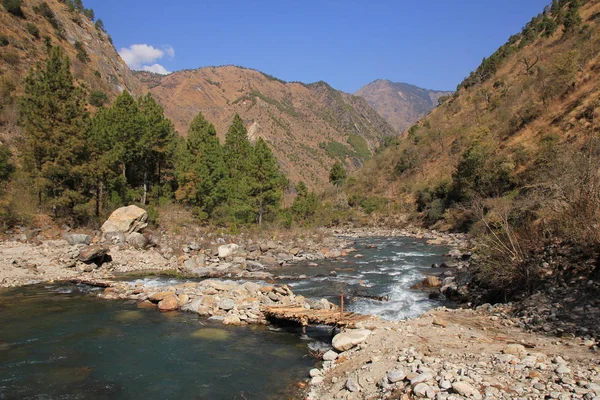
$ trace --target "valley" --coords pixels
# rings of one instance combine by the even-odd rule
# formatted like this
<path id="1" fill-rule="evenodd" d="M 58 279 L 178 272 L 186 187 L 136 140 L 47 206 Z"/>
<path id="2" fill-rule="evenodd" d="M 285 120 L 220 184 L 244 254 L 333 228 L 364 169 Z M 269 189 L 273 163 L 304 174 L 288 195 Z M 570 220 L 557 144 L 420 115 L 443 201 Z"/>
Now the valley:
<path id="1" fill-rule="evenodd" d="M 554 0 L 546 4 L 504 2 L 344 4 L 306 2 L 295 4 L 174 4 L 79 0 L 0 0 L 0 398 L 131 399 L 436 399 L 600 399 L 600 140 L 597 120 L 600 101 L 600 3 L 596 0 Z"/>

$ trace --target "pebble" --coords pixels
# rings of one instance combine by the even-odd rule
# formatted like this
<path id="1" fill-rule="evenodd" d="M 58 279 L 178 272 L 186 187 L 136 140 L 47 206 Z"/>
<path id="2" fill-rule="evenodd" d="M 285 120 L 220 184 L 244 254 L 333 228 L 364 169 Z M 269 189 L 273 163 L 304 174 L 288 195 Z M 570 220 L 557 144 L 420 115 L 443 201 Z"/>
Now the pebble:
<path id="1" fill-rule="evenodd" d="M 390 383 L 395 383 L 403 380 L 406 378 L 406 374 L 404 371 L 397 369 L 393 370 L 392 370 L 387 373 L 387 378 Z"/>
<path id="2" fill-rule="evenodd" d="M 346 389 L 351 392 L 359 392 L 361 389 L 360 385 L 354 380 L 352 378 L 348 378 L 345 384 Z"/>

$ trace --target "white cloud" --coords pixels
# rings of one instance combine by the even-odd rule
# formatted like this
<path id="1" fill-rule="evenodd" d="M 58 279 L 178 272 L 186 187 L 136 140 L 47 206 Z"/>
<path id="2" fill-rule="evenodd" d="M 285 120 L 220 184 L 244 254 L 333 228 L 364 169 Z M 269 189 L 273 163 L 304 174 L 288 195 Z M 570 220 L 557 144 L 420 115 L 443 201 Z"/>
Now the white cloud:
<path id="1" fill-rule="evenodd" d="M 157 74 L 166 75 L 170 74 L 170 73 L 166 68 L 159 64 L 154 64 L 152 65 L 148 65 L 142 66 L 141 70 L 152 72 Z"/>
<path id="2" fill-rule="evenodd" d="M 166 57 L 173 59 L 176 51 L 170 46 L 165 46 L 161 49 L 145 44 L 134 44 L 127 48 L 121 48 L 119 54 L 130 68 L 136 70 L 143 70 L 163 74 L 171 73 L 166 68 L 155 62 Z"/>

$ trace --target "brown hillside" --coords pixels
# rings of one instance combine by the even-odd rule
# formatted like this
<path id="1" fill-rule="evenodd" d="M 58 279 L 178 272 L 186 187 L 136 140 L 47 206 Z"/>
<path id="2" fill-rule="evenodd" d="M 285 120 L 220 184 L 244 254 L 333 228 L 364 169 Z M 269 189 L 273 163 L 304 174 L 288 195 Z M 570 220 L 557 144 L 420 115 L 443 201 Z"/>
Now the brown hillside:
<path id="1" fill-rule="evenodd" d="M 16 97 L 21 93 L 21 82 L 33 65 L 46 59 L 48 44 L 62 46 L 71 59 L 74 77 L 91 92 L 98 91 L 105 93 L 111 100 L 119 93 L 126 89 L 138 95 L 142 94 L 140 84 L 120 57 L 112 44 L 109 36 L 96 28 L 94 24 L 79 11 L 70 11 L 66 5 L 57 0 L 24 0 L 22 5 L 23 17 L 19 17 L 9 13 L 0 4 L 0 137 L 6 139 L 15 133 L 17 116 Z M 42 3 L 47 3 L 50 12 L 40 12 Z"/>
<path id="2" fill-rule="evenodd" d="M 439 91 L 424 89 L 413 85 L 385 80 L 379 79 L 363 87 L 356 92 L 355 95 L 362 97 L 383 117 L 399 132 L 403 132 L 437 106 L 440 98 L 446 96 L 450 96 L 454 92 Z"/>
<path id="3" fill-rule="evenodd" d="M 252 140 L 262 136 L 271 145 L 286 175 L 292 182 L 305 181 L 311 188 L 322 188 L 327 184 L 329 170 L 337 158 L 343 160 L 350 169 L 360 166 L 370 155 L 385 136 L 394 135 L 394 130 L 361 98 L 335 90 L 322 81 L 312 84 L 288 83 L 254 70 L 231 66 L 205 68 L 177 72 L 163 77 L 144 72 L 135 73 L 161 105 L 180 133 L 186 135 L 189 123 L 199 111 L 216 126 L 218 133 L 222 139 L 236 112 L 243 118 Z"/>
<path id="4" fill-rule="evenodd" d="M 463 83 L 462 88 L 447 102 L 434 110 L 414 128 L 402 134 L 399 145 L 389 148 L 371 160 L 356 176 L 356 190 L 371 196 L 379 196 L 414 205 L 415 193 L 421 189 L 450 181 L 458 163 L 467 148 L 475 143 L 485 143 L 494 149 L 493 153 L 505 158 L 505 165 L 511 175 L 517 177 L 522 185 L 532 184 L 530 171 L 540 162 L 538 155 L 551 143 L 558 149 L 557 153 L 576 154 L 597 135 L 598 100 L 600 96 L 600 33 L 598 23 L 600 19 L 600 4 L 596 1 L 588 1 L 579 11 L 582 22 L 575 32 L 565 33 L 562 24 L 549 38 L 540 27 L 535 28 L 534 21 L 542 21 L 543 15 L 538 16 L 489 59 L 495 66 L 490 75 L 485 63 Z"/>

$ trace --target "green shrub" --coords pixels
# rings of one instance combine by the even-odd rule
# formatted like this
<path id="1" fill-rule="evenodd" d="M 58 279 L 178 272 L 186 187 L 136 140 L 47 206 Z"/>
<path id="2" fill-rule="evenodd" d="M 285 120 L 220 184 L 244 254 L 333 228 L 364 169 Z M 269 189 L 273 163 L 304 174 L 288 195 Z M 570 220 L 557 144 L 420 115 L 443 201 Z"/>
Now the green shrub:
<path id="1" fill-rule="evenodd" d="M 10 43 L 8 37 L 2 34 L 0 34 L 0 47 L 5 47 L 9 45 Z"/>
<path id="2" fill-rule="evenodd" d="M 93 90 L 90 95 L 90 99 L 89 101 L 92 106 L 97 107 L 101 107 L 105 105 L 109 100 L 107 95 L 103 92 L 97 90 Z"/>
<path id="3" fill-rule="evenodd" d="M 3 6 L 7 11 L 15 16 L 20 17 L 24 17 L 24 14 L 21 8 L 22 4 L 22 0 L 3 0 L 2 2 Z"/>
<path id="4" fill-rule="evenodd" d="M 90 59 L 85 49 L 85 48 L 81 42 L 77 41 L 76 43 L 75 41 L 75 48 L 77 51 L 77 56 L 76 56 L 78 60 L 84 63 L 86 63 L 90 61 Z"/>
<path id="5" fill-rule="evenodd" d="M 358 135 L 354 134 L 350 134 L 347 141 L 352 147 L 356 153 L 361 159 L 366 160 L 370 158 L 371 152 L 365 139 Z"/>
<path id="6" fill-rule="evenodd" d="M 39 30 L 35 24 L 29 22 L 29 23 L 26 24 L 26 29 L 30 35 L 31 35 L 37 39 L 41 38 L 40 37 Z"/>

